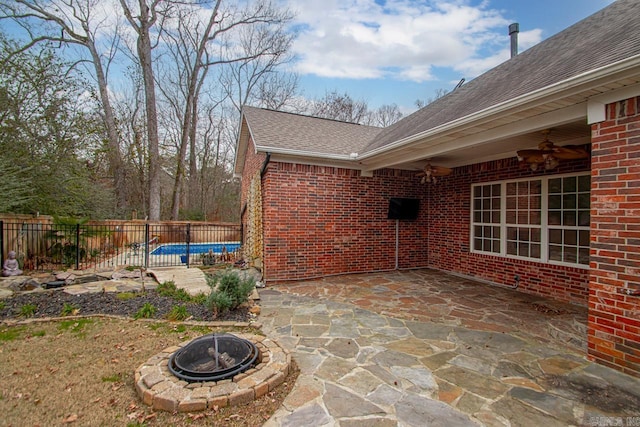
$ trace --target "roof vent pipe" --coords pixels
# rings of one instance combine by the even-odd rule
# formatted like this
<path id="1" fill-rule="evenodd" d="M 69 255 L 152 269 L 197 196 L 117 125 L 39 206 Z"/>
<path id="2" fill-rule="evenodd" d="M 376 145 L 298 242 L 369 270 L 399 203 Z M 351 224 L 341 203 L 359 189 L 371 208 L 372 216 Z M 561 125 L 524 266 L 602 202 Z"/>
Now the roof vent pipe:
<path id="1" fill-rule="evenodd" d="M 511 51 L 511 58 L 515 57 L 518 53 L 518 42 L 519 24 L 517 23 L 513 23 L 509 25 L 509 32 L 511 43 L 510 41 Z"/>

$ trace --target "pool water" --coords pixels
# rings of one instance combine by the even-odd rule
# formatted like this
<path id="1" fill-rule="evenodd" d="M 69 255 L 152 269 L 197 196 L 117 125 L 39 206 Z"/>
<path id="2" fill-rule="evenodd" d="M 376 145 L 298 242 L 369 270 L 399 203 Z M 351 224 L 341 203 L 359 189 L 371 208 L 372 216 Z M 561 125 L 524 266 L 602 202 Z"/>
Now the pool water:
<path id="1" fill-rule="evenodd" d="M 193 243 L 189 245 L 189 251 L 190 255 L 208 253 L 210 249 L 214 254 L 220 254 L 223 252 L 223 248 L 226 248 L 227 252 L 233 252 L 241 246 L 240 242 L 221 242 L 217 243 Z M 149 253 L 152 255 L 187 255 L 187 245 L 183 243 L 180 244 L 164 244 L 156 248 Z"/>

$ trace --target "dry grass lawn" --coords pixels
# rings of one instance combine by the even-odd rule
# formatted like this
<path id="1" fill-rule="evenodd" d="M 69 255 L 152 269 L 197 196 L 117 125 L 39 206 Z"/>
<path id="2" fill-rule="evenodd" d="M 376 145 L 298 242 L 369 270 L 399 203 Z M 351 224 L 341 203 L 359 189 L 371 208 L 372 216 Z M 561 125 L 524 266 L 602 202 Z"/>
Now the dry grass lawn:
<path id="1" fill-rule="evenodd" d="M 298 373 L 293 373 L 281 387 L 246 406 L 226 408 L 189 414 L 173 414 L 155 411 L 143 404 L 136 394 L 133 378 L 135 369 L 153 355 L 167 347 L 204 334 L 223 330 L 177 323 L 92 317 L 59 320 L 15 325 L 0 325 L 0 418 L 3 426 L 52 426 L 56 425 L 101 426 L 193 426 L 201 425 L 260 426 L 277 409 L 292 387 Z M 225 332 L 244 332 L 240 329 L 225 329 Z"/>

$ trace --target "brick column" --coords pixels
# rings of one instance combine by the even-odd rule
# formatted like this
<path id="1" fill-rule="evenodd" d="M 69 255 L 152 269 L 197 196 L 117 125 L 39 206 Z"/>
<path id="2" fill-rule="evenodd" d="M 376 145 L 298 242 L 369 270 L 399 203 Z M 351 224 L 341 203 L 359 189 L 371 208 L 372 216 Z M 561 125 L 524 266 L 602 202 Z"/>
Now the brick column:
<path id="1" fill-rule="evenodd" d="M 592 125 L 591 249 L 588 332 L 588 353 L 589 359 L 640 378 L 640 97 L 625 100 L 607 106 L 606 121 Z"/>

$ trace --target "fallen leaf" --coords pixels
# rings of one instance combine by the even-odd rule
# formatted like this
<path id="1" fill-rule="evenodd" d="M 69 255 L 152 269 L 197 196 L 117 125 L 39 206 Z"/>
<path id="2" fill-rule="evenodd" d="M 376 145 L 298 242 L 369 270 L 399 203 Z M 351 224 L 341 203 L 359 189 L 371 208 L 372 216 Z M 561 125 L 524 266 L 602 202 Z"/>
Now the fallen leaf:
<path id="1" fill-rule="evenodd" d="M 148 420 L 156 417 L 158 415 L 155 413 L 153 413 L 148 415 L 143 418 L 143 421 L 147 421 Z"/>
<path id="2" fill-rule="evenodd" d="M 71 423 L 77 421 L 78 417 L 78 415 L 76 414 L 69 415 L 69 416 L 63 420 L 63 423 Z"/>

